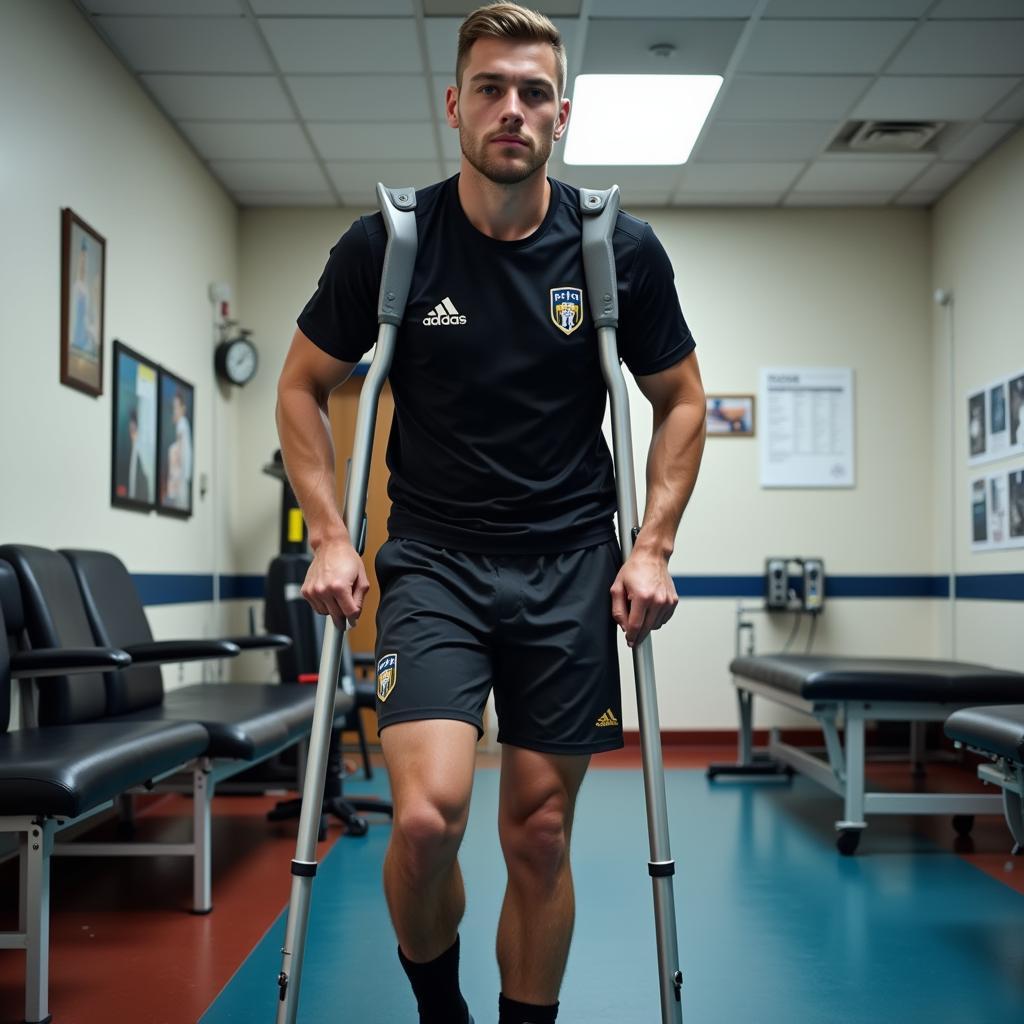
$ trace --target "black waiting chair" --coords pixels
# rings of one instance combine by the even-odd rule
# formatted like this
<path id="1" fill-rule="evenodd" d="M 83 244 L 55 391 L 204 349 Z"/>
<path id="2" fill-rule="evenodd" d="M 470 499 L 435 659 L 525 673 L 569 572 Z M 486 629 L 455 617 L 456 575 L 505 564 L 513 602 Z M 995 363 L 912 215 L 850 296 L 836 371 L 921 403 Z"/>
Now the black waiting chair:
<path id="1" fill-rule="evenodd" d="M 48 998 L 50 867 L 57 833 L 110 808 L 121 794 L 166 776 L 202 755 L 210 740 L 201 724 L 189 721 L 131 721 L 107 717 L 104 672 L 124 669 L 132 660 L 125 651 L 94 647 L 86 622 L 68 631 L 67 643 L 56 649 L 34 641 L 31 651 L 24 649 L 27 620 L 23 586 L 10 562 L 0 559 L 0 832 L 17 835 L 20 865 L 19 918 L 18 930 L 0 934 L 0 947 L 26 950 L 25 1020 L 32 1023 L 50 1021 Z M 21 728 L 9 732 L 12 679 L 21 679 Z M 44 722 L 36 725 L 36 694 Z"/>

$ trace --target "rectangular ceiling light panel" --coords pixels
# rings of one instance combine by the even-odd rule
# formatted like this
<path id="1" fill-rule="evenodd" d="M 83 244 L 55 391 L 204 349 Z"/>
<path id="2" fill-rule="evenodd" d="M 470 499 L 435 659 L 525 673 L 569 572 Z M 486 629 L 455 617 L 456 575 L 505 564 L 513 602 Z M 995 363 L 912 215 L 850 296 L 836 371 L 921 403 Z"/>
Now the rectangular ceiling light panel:
<path id="1" fill-rule="evenodd" d="M 587 165 L 675 165 L 686 163 L 723 81 L 719 75 L 605 75 L 589 74 L 576 77 L 564 159 L 566 164 Z"/>

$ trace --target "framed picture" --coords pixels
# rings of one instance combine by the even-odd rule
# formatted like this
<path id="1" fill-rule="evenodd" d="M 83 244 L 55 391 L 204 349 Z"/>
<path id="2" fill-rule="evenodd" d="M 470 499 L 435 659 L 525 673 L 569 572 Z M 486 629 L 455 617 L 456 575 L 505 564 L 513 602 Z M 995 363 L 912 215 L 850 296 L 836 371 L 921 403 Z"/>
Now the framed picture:
<path id="1" fill-rule="evenodd" d="M 157 511 L 186 518 L 192 515 L 193 508 L 192 499 L 193 490 L 194 386 L 161 367 L 159 373 L 159 401 L 157 447 Z"/>
<path id="2" fill-rule="evenodd" d="M 61 383 L 94 396 L 101 396 L 103 388 L 103 355 L 105 288 L 105 240 L 70 209 L 64 208 L 62 212 L 62 231 L 60 373 Z"/>
<path id="3" fill-rule="evenodd" d="M 155 507 L 158 401 L 157 388 L 158 370 L 157 366 L 116 339 L 114 348 L 111 504 L 115 506 L 146 511 Z"/>
<path id="4" fill-rule="evenodd" d="M 751 437 L 755 436 L 755 395 L 736 395 L 708 394 L 707 399 L 707 436 Z"/>

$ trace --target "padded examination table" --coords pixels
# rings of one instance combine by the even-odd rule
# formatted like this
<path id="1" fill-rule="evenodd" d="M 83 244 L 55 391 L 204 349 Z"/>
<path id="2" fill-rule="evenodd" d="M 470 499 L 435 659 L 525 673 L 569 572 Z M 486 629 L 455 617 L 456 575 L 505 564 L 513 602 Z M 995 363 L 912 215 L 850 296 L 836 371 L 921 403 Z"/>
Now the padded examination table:
<path id="1" fill-rule="evenodd" d="M 1012 853 L 1019 854 L 1024 853 L 1024 703 L 1019 704 L 964 708 L 953 713 L 946 721 L 945 734 L 957 742 L 989 757 L 993 763 L 978 765 L 979 778 L 1002 787 L 1004 813 L 1015 843 Z"/>
<path id="2" fill-rule="evenodd" d="M 865 814 L 953 814 L 956 829 L 964 835 L 970 830 L 975 813 L 1000 813 L 1002 798 L 985 794 L 865 792 L 865 723 L 870 720 L 891 720 L 912 722 L 912 760 L 919 773 L 923 771 L 924 733 L 917 723 L 943 721 L 958 708 L 988 704 L 1024 703 L 1024 674 L 967 663 L 913 659 L 782 654 L 738 657 L 729 665 L 738 699 L 740 721 L 738 763 L 709 766 L 708 777 L 732 776 L 791 777 L 794 771 L 802 772 L 844 798 L 845 816 L 835 823 L 838 849 L 852 855 L 866 826 Z M 824 734 L 827 761 L 803 749 L 781 741 L 779 729 L 772 729 L 766 755 L 754 756 L 752 703 L 755 694 L 817 719 Z"/>

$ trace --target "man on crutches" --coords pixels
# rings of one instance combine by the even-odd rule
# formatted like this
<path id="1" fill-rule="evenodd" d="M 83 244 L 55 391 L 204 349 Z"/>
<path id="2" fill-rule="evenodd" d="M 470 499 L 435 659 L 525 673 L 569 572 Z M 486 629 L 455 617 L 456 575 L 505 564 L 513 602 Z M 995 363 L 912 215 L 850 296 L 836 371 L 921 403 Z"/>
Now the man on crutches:
<path id="1" fill-rule="evenodd" d="M 422 1024 L 461 1024 L 472 1019 L 459 990 L 459 927 L 465 901 L 457 854 L 467 819 L 483 707 L 493 687 L 503 749 L 498 827 L 509 878 L 496 938 L 501 980 L 499 1024 L 554 1023 L 575 916 L 569 849 L 574 806 L 591 754 L 623 746 L 615 624 L 630 647 L 650 658 L 647 635 L 670 619 L 677 601 L 668 566 L 680 519 L 695 482 L 703 448 L 704 398 L 692 338 L 681 313 L 668 258 L 648 225 L 622 213 L 614 220 L 609 270 L 617 279 L 618 316 L 598 323 L 612 338 L 654 412 L 644 519 L 635 541 L 627 530 L 625 565 L 615 536 L 616 478 L 601 430 L 607 395 L 592 297 L 587 295 L 581 242 L 584 218 L 579 191 L 546 177 L 547 157 L 568 126 L 564 47 L 550 20 L 513 4 L 495 4 L 472 13 L 460 27 L 456 86 L 447 89 L 447 121 L 461 134 L 461 174 L 415 193 L 417 257 L 389 374 L 396 408 L 388 450 L 392 506 L 388 540 L 375 559 L 381 599 L 377 622 L 378 718 L 395 807 L 394 826 L 384 865 L 384 891 Z M 329 392 L 346 379 L 377 333 L 377 303 L 388 233 L 380 214 L 358 219 L 335 246 L 315 294 L 302 312 L 280 382 L 277 419 L 286 469 L 305 514 L 315 556 L 302 593 L 340 628 L 358 616 L 369 584 L 361 559 L 336 505 L 333 454 L 323 414 Z M 652 825 L 652 878 L 670 885 L 671 861 L 659 859 Z M 670 930 L 656 884 L 659 935 Z M 679 1002 L 674 965 L 666 986 Z M 666 834 L 662 783 L 660 831 Z"/>

